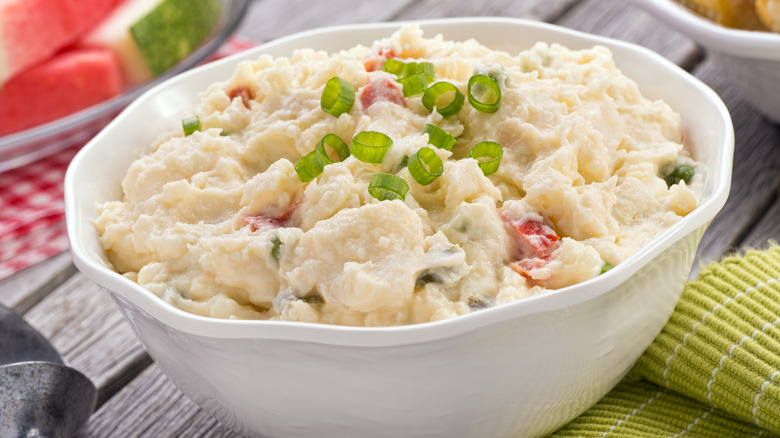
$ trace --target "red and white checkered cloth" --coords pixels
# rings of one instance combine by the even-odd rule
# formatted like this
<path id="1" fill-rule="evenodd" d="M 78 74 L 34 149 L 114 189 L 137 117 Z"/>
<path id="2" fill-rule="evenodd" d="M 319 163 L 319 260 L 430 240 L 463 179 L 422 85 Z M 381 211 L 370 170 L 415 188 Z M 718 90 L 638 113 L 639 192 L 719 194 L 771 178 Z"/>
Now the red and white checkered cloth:
<path id="1" fill-rule="evenodd" d="M 60 253 L 69 247 L 64 219 L 63 183 L 66 170 L 72 158 L 83 145 L 79 144 L 65 149 L 55 154 L 25 166 L 0 174 L 0 281 L 19 271 Z M 211 56 L 210 61 L 236 53 L 256 45 L 256 43 L 237 37 L 232 37 Z"/>

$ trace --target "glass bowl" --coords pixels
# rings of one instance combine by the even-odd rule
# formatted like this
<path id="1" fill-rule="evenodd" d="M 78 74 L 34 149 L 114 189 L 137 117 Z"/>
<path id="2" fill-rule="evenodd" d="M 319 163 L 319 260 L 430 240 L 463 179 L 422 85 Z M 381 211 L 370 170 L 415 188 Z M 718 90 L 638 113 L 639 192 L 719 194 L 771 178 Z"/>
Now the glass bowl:
<path id="1" fill-rule="evenodd" d="M 0 137 L 0 172 L 11 170 L 52 154 L 68 146 L 86 142 L 133 100 L 157 84 L 202 62 L 219 48 L 235 31 L 245 15 L 249 0 L 219 0 L 222 6 L 222 12 L 213 32 L 199 48 L 175 66 L 146 84 L 127 90 L 122 94 L 69 115 L 32 128 Z"/>

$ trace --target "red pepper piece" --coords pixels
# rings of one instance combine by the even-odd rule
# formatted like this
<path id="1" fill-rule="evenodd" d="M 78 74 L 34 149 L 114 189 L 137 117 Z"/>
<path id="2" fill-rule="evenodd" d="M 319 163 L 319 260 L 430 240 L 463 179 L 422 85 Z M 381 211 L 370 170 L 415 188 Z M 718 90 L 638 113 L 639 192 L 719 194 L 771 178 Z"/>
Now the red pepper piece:
<path id="1" fill-rule="evenodd" d="M 228 95 L 232 102 L 232 100 L 237 97 L 240 97 L 244 106 L 248 109 L 250 109 L 250 105 L 249 102 L 252 97 L 251 92 L 248 87 L 244 86 L 240 86 L 231 90 Z"/>
<path id="2" fill-rule="evenodd" d="M 529 279 L 542 280 L 548 279 L 550 276 L 550 272 L 536 272 L 536 278 L 532 277 L 532 271 L 538 270 L 546 267 L 551 260 L 551 255 L 547 255 L 540 258 L 538 257 L 527 258 L 510 263 L 509 266 L 516 272 L 524 277 Z"/>
<path id="3" fill-rule="evenodd" d="M 506 217 L 502 215 L 502 218 L 509 223 L 532 248 L 540 254 L 545 254 L 552 245 L 560 239 L 553 229 L 547 225 L 541 222 L 533 220 L 517 220 Z"/>
<path id="4" fill-rule="evenodd" d="M 370 72 L 382 70 L 383 67 L 386 60 L 392 58 L 396 58 L 398 57 L 394 52 L 392 48 L 381 48 L 377 54 L 371 56 L 364 62 L 364 66 L 367 72 Z"/>
<path id="5" fill-rule="evenodd" d="M 370 80 L 368 84 L 363 87 L 360 93 L 361 102 L 365 110 L 378 101 L 388 101 L 405 107 L 405 100 L 400 86 L 394 81 L 386 77 L 375 77 Z"/>
<path id="6" fill-rule="evenodd" d="M 271 228 L 275 228 L 286 227 L 292 215 L 299 205 L 299 203 L 295 203 L 286 211 L 276 216 L 271 217 L 263 215 L 249 215 L 241 217 L 242 222 L 246 225 L 250 225 L 253 231 L 261 230 Z"/>

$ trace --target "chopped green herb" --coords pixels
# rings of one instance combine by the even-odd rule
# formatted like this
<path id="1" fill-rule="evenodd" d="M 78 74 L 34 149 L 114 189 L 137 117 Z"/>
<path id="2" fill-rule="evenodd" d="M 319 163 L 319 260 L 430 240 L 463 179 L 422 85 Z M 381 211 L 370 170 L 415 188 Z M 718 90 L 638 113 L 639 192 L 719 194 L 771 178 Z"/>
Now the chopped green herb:
<path id="1" fill-rule="evenodd" d="M 278 263 L 280 259 L 280 251 L 282 243 L 278 236 L 274 236 L 272 240 L 273 246 L 271 250 L 271 254 L 275 261 Z"/>
<path id="2" fill-rule="evenodd" d="M 689 184 L 695 173 L 693 166 L 682 164 L 676 164 L 672 172 L 664 178 L 668 186 L 670 187 L 683 181 L 687 184 Z"/>
<path id="3" fill-rule="evenodd" d="M 608 271 L 615 267 L 609 263 L 605 262 L 604 263 L 601 268 L 600 274 L 603 274 Z"/>
<path id="4" fill-rule="evenodd" d="M 472 296 L 468 298 L 468 303 L 469 307 L 473 310 L 479 310 L 487 308 L 489 308 L 491 304 L 482 299 L 477 297 Z"/>
<path id="5" fill-rule="evenodd" d="M 313 306 L 317 307 L 321 307 L 325 304 L 325 300 L 317 292 L 313 292 L 308 295 L 304 297 L 300 298 L 300 300 L 305 302 Z"/>

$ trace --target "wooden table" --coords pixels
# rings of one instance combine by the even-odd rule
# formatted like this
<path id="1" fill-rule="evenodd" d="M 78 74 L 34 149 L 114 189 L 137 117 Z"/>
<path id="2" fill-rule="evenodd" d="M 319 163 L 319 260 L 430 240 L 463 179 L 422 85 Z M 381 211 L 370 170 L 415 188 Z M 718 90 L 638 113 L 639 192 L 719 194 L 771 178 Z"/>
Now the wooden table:
<path id="1" fill-rule="evenodd" d="M 266 41 L 303 30 L 327 25 L 462 16 L 500 16 L 536 19 L 576 29 L 637 43 L 655 50 L 698 77 L 720 94 L 731 112 L 736 133 L 736 148 L 732 188 L 729 200 L 704 236 L 700 249 L 700 260 L 713 260 L 737 248 L 764 246 L 769 239 L 780 240 L 780 201 L 777 196 L 780 185 L 780 126 L 771 124 L 744 101 L 704 52 L 690 40 L 638 9 L 620 2 L 599 0 L 340 0 L 255 0 L 237 34 L 258 41 Z M 16 310 L 53 342 L 73 366 L 87 374 L 99 389 L 98 407 L 82 435 L 88 437 L 228 437 L 234 434 L 184 396 L 161 372 L 140 344 L 107 293 L 76 270 L 67 252 L 0 282 L 0 302 Z"/>

